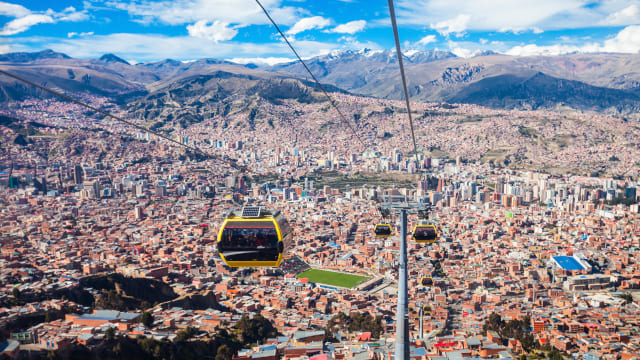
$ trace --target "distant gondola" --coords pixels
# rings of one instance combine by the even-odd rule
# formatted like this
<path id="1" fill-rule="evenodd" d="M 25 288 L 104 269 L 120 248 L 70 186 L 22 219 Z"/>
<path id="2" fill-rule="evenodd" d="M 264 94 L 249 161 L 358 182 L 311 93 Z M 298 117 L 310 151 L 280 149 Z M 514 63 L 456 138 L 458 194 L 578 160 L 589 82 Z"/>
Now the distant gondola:
<path id="1" fill-rule="evenodd" d="M 374 232 L 376 237 L 388 237 L 392 235 L 391 225 L 389 224 L 376 224 L 374 228 Z"/>
<path id="2" fill-rule="evenodd" d="M 420 243 L 436 243 L 438 236 L 437 230 L 435 225 L 431 224 L 419 224 L 414 227 L 413 233 L 413 237 L 412 235 L 414 241 Z"/>
<path id="3" fill-rule="evenodd" d="M 289 224 L 279 211 L 272 214 L 262 207 L 244 207 L 240 216 L 231 212 L 225 220 L 218 235 L 218 250 L 221 258 L 229 267 L 275 267 L 279 266 L 291 244 L 292 232 Z"/>

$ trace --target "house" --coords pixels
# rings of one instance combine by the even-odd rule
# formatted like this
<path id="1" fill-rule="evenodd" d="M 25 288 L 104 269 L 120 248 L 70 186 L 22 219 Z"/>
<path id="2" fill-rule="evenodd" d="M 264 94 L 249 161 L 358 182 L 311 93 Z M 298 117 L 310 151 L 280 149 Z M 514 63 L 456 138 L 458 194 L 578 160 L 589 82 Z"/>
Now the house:
<path id="1" fill-rule="evenodd" d="M 16 359 L 19 353 L 20 349 L 20 342 L 16 340 L 7 340 L 0 344 L 0 355 L 5 356 L 5 355 L 9 357 L 11 359 Z"/>

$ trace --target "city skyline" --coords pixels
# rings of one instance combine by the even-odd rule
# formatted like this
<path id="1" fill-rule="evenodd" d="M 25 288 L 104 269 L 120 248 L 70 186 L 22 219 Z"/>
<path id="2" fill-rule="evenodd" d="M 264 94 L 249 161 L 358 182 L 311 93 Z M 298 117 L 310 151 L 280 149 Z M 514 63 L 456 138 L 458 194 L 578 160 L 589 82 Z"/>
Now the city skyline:
<path id="1" fill-rule="evenodd" d="M 325 102 L 259 101 L 250 127 L 250 112 L 239 99 L 229 111 L 217 110 L 201 121 L 180 128 L 169 122 L 158 129 L 169 129 L 184 142 L 236 160 L 256 178 L 236 176 L 230 165 L 211 158 L 194 159 L 178 147 L 121 123 L 98 118 L 76 104 L 54 98 L 34 97 L 6 102 L 0 130 L 4 146 L 0 155 L 0 245 L 0 326 L 5 326 L 10 353 L 65 351 L 104 354 L 121 342 L 131 341 L 130 349 L 154 349 L 154 360 L 180 353 L 186 337 L 199 335 L 186 343 L 195 346 L 207 342 L 214 351 L 231 346 L 227 356 L 296 359 L 299 355 L 391 360 L 395 340 L 399 237 L 375 238 L 374 225 L 382 219 L 374 199 L 385 195 L 426 197 L 433 205 L 431 214 L 441 235 L 435 245 L 408 243 L 408 306 L 423 313 L 409 312 L 409 335 L 415 360 L 439 360 L 448 355 L 483 357 L 494 355 L 533 359 L 532 351 L 574 353 L 588 360 L 616 355 L 637 356 L 640 347 L 638 293 L 640 287 L 638 179 L 626 175 L 638 173 L 640 153 L 636 122 L 601 113 L 491 109 L 469 104 L 415 103 L 417 143 L 434 151 L 414 157 L 402 115 L 403 102 L 333 93 L 347 117 L 363 113 L 358 132 L 377 144 L 376 152 L 355 140 L 356 135 L 339 125 Z M 280 268 L 233 269 L 220 260 L 216 234 L 229 211 L 240 209 L 229 197 L 281 211 L 293 227 L 294 244 Z M 260 348 L 246 337 L 236 338 L 236 329 L 246 328 L 247 316 L 267 321 L 281 336 L 260 336 Z M 336 271 L 368 278 L 358 285 L 341 287 L 321 271 Z M 117 111 L 118 106 L 111 98 L 84 93 L 83 102 Z M 514 164 L 526 152 L 539 164 L 527 169 Z M 360 326 L 336 325 L 336 319 L 346 316 L 360 319 Z M 43 316 L 34 326 L 11 321 L 35 314 Z M 578 167 L 595 174 L 569 175 L 566 169 Z M 419 286 L 424 276 L 434 278 L 432 287 Z M 525 331 L 507 333 L 507 323 Z M 409 215 L 410 228 L 418 222 L 416 214 Z M 132 350 L 121 358 L 141 358 Z"/>

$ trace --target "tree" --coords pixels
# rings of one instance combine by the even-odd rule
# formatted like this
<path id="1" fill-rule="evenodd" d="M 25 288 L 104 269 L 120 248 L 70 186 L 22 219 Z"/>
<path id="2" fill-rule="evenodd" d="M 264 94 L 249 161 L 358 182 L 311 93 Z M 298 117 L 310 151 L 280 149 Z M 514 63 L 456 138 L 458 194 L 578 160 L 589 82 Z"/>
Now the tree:
<path id="1" fill-rule="evenodd" d="M 331 341 L 334 333 L 340 330 L 347 330 L 350 332 L 371 332 L 372 338 L 379 338 L 382 333 L 383 333 L 384 329 L 382 325 L 382 317 L 380 316 L 374 317 L 367 313 L 357 312 L 359 313 L 354 313 L 349 316 L 343 313 L 339 313 L 329 320 L 325 329 L 325 338 L 327 341 Z"/>
<path id="2" fill-rule="evenodd" d="M 502 320 L 500 315 L 496 313 L 492 313 L 487 320 L 483 326 L 483 332 L 485 332 L 489 330 L 498 332 L 499 335 L 504 325 L 504 321 Z"/>
<path id="3" fill-rule="evenodd" d="M 149 354 L 153 351 L 152 348 L 155 342 L 153 339 L 145 337 L 141 337 L 143 338 L 138 338 L 138 344 L 143 351 L 148 354 Z"/>
<path id="4" fill-rule="evenodd" d="M 141 323 L 147 328 L 151 328 L 153 325 L 154 320 L 153 316 L 150 312 L 144 311 L 141 317 Z"/>
<path id="5" fill-rule="evenodd" d="M 117 342 L 112 349 L 114 354 L 117 356 L 121 354 L 122 352 L 122 344 L 119 342 Z"/>
<path id="6" fill-rule="evenodd" d="M 159 344 L 155 346 L 153 353 L 154 358 L 158 359 L 162 359 L 167 358 L 166 353 L 164 352 L 162 347 Z"/>
<path id="7" fill-rule="evenodd" d="M 113 327 L 110 327 L 105 330 L 105 338 L 110 341 L 114 339 L 115 337 L 115 331 Z"/>
<path id="8" fill-rule="evenodd" d="M 177 335 L 175 339 L 176 342 L 184 342 L 194 336 L 196 332 L 194 328 L 190 326 L 182 330 L 178 331 Z"/>
<path id="9" fill-rule="evenodd" d="M 632 294 L 627 292 L 618 297 L 624 300 L 625 300 L 624 305 L 633 303 L 633 296 Z"/>
<path id="10" fill-rule="evenodd" d="M 218 348 L 215 360 L 231 360 L 233 356 L 233 353 L 231 349 L 226 345 L 222 345 Z"/>
<path id="11" fill-rule="evenodd" d="M 263 341 L 268 338 L 277 336 L 277 331 L 273 326 L 268 319 L 264 318 L 260 313 L 256 313 L 251 320 L 247 315 L 243 315 L 241 319 L 236 324 L 236 328 L 240 330 L 243 342 L 249 344 L 259 341 Z"/>
<path id="12" fill-rule="evenodd" d="M 550 360 L 563 360 L 562 354 L 556 350 L 553 350 L 547 354 L 547 358 Z"/>
<path id="13" fill-rule="evenodd" d="M 18 287 L 14 287 L 12 291 L 12 294 L 15 299 L 19 299 L 21 294 L 20 289 L 19 291 Z"/>

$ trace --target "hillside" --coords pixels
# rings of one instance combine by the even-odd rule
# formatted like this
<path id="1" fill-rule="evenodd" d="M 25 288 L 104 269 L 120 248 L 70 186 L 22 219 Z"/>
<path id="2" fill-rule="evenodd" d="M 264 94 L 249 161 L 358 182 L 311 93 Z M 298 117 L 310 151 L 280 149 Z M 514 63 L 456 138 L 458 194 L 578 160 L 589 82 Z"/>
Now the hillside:
<path id="1" fill-rule="evenodd" d="M 113 54 L 106 54 L 97 59 L 77 59 L 49 50 L 36 53 L 17 53 L 0 55 L 0 68 L 50 88 L 72 93 L 86 93 L 110 97 L 122 104 L 129 104 L 129 110 L 148 121 L 163 123 L 181 117 L 183 126 L 220 113 L 229 105 L 229 111 L 253 111 L 252 102 L 259 98 L 275 103 L 284 99 L 298 99 L 301 103 L 321 100 L 314 94 L 315 88 L 301 64 L 294 62 L 272 66 L 239 65 L 222 59 L 204 59 L 188 62 L 167 60 L 132 65 Z M 479 104 L 502 109 L 556 109 L 561 107 L 579 110 L 592 110 L 635 117 L 640 106 L 640 55 L 614 54 L 575 54 L 559 56 L 518 57 L 489 53 L 470 58 L 460 58 L 449 52 L 435 51 L 408 51 L 404 55 L 410 97 L 413 101 Z M 387 50 L 377 51 L 364 49 L 359 51 L 339 51 L 305 60 L 316 77 L 331 91 L 342 89 L 351 93 L 386 99 L 402 99 L 403 95 L 395 52 Z M 36 89 L 0 75 L 0 101 L 50 96 Z"/>
<path id="2" fill-rule="evenodd" d="M 513 109 L 530 109 L 553 108 L 557 106 L 566 106 L 578 110 L 618 113 L 625 113 L 637 112 L 640 108 L 640 98 L 637 94 L 622 90 L 592 86 L 582 82 L 555 78 L 545 74 L 538 72 L 536 73 L 525 73 L 518 75 L 509 74 L 486 78 L 471 84 L 455 95 L 448 98 L 448 101 L 455 103 L 471 103 L 494 108 Z"/>
<path id="3" fill-rule="evenodd" d="M 429 51 L 425 52 L 409 52 L 403 55 L 410 96 L 413 101 L 421 101 L 480 104 L 496 108 L 517 109 L 545 108 L 552 109 L 561 106 L 569 106 L 575 109 L 603 111 L 629 115 L 635 113 L 639 105 L 637 96 L 640 86 L 640 56 L 621 54 L 577 54 L 558 56 L 517 57 L 495 54 L 485 54 L 471 58 L 461 58 L 449 53 Z M 353 93 L 387 99 L 402 99 L 403 95 L 395 52 L 351 52 L 346 52 L 309 59 L 308 63 L 320 81 L 330 83 Z M 305 77 L 305 72 L 301 65 L 293 63 L 279 65 L 265 69 L 291 72 Z M 518 79 L 540 73 L 536 80 L 523 82 Z M 509 94 L 515 87 L 521 86 L 518 94 Z"/>
<path id="4" fill-rule="evenodd" d="M 255 122 L 265 120 L 265 114 L 260 112 L 258 103 L 265 101 L 276 105 L 281 104 L 283 100 L 292 99 L 300 103 L 325 102 L 324 96 L 316 91 L 309 82 L 248 69 L 239 72 L 229 68 L 208 73 L 186 76 L 155 84 L 158 88 L 147 95 L 129 103 L 126 108 L 131 116 L 150 122 L 154 128 L 161 128 L 167 123 L 175 122 L 184 128 L 192 124 L 217 117 L 225 117 L 231 114 L 243 113 L 247 115 L 247 123 L 241 124 L 254 128 Z M 328 86 L 328 91 L 341 91 L 334 87 Z M 169 126 L 169 130 L 174 128 Z"/>

